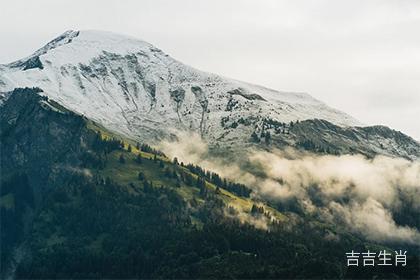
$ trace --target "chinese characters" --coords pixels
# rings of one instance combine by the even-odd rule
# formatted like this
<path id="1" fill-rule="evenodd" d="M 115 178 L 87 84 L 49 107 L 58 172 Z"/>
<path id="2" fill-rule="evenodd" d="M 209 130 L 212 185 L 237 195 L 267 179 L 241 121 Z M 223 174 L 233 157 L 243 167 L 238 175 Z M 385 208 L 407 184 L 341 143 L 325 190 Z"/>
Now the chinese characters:
<path id="1" fill-rule="evenodd" d="M 360 266 L 376 266 L 374 265 L 383 266 L 393 266 L 391 265 L 400 266 L 406 266 L 406 255 L 407 251 L 400 250 L 395 252 L 394 258 L 392 258 L 392 253 L 385 250 L 380 251 L 378 254 L 369 250 L 366 252 L 358 253 L 353 250 L 349 253 L 346 253 L 347 259 L 347 266 L 359 266 L 360 257 L 362 257 L 362 262 L 360 262 Z"/>

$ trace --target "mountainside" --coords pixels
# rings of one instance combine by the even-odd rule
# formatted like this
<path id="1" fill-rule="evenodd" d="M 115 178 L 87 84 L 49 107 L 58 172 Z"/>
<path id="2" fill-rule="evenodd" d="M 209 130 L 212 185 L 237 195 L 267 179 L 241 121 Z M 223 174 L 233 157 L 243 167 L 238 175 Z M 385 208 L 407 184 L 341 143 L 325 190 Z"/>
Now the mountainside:
<path id="1" fill-rule="evenodd" d="M 241 278 L 369 278 L 387 277 L 416 278 L 419 274 L 415 245 L 409 248 L 407 267 L 395 267 L 360 269 L 347 268 L 342 258 L 350 248 L 365 250 L 393 249 L 364 239 L 341 226 L 319 221 L 316 217 L 279 210 L 253 196 L 246 186 L 229 182 L 196 166 L 168 159 L 161 153 L 147 146 L 128 142 L 91 121 L 74 113 L 52 100 L 37 95 L 37 89 L 16 89 L 4 104 L 0 113 L 1 164 L 2 168 L 0 201 L 2 258 L 1 277 L 13 275 L 21 279 L 62 278 Z M 395 249 L 407 248 L 398 243 Z"/>
<path id="2" fill-rule="evenodd" d="M 0 67 L 0 92 L 4 94 L 18 87 L 38 87 L 44 90 L 44 94 L 68 108 L 102 124 L 106 127 L 133 138 L 151 141 L 170 135 L 173 129 L 190 130 L 201 134 L 211 144 L 223 144 L 247 143 L 255 129 L 261 126 L 264 119 L 287 123 L 291 121 L 310 119 L 322 119 L 341 126 L 352 126 L 360 124 L 351 117 L 324 104 L 305 93 L 281 92 L 199 71 L 177 61 L 150 44 L 133 38 L 106 32 L 94 31 L 68 31 L 55 39 L 29 57 Z M 241 129 L 234 129 L 223 125 L 227 122 L 243 122 L 251 126 Z"/>
<path id="3" fill-rule="evenodd" d="M 67 31 L 28 57 L 0 67 L 0 150 L 1 278 L 183 278 L 353 278 L 419 278 L 420 210 L 420 143 L 405 134 L 384 126 L 361 126 L 359 122 L 304 93 L 281 92 L 199 71 L 177 61 L 150 44 L 130 37 L 100 31 Z M 360 251 L 407 250 L 407 267 L 346 267 L 345 253 L 355 250 Z"/>
<path id="4" fill-rule="evenodd" d="M 267 148 L 263 143 L 279 148 L 289 146 L 300 147 L 301 141 L 297 135 L 285 135 L 294 130 L 289 129 L 291 122 L 316 119 L 323 120 L 335 125 L 336 129 L 322 132 L 317 139 L 332 148 L 324 151 L 348 152 L 353 150 L 369 155 L 379 153 L 413 159 L 420 158 L 420 143 L 400 133 L 377 134 L 374 129 L 365 130 L 362 128 L 346 129 L 359 125 L 358 121 L 344 113 L 331 108 L 307 94 L 301 93 L 281 92 L 203 72 L 192 68 L 177 61 L 150 44 L 137 39 L 107 32 L 95 31 L 67 31 L 28 57 L 6 65 L 0 65 L 0 103 L 4 101 L 12 90 L 19 87 L 40 87 L 45 95 L 71 110 L 84 115 L 109 129 L 132 139 L 153 143 L 157 140 L 172 138 L 180 131 L 188 131 L 200 134 L 212 147 L 216 147 L 219 151 L 242 149 L 251 146 Z M 258 141 L 256 135 L 260 138 L 272 137 L 273 141 Z M 365 137 L 358 136 L 356 132 L 364 131 Z M 336 140 L 341 138 L 346 139 L 343 143 Z M 368 137 L 366 131 L 372 132 Z"/>
<path id="5" fill-rule="evenodd" d="M 368 157 L 373 157 L 377 155 L 397 156 L 412 160 L 420 159 L 420 144 L 412 138 L 400 132 L 384 126 L 348 127 L 341 127 L 324 120 L 314 119 L 295 123 L 285 129 L 287 133 L 281 133 L 275 134 L 275 131 L 270 133 L 270 138 L 274 143 L 278 138 L 277 143 L 283 141 L 287 144 L 313 152 L 339 155 L 342 154 L 362 154 Z M 269 131 L 274 129 L 270 128 L 265 130 L 265 134 Z M 267 137 L 263 137 L 263 140 Z"/>

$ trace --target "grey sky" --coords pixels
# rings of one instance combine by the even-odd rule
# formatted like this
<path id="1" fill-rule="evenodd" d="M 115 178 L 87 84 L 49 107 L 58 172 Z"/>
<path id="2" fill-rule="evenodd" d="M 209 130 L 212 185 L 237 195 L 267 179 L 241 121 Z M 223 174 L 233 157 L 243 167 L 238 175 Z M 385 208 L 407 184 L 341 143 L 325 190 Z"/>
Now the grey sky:
<path id="1" fill-rule="evenodd" d="M 51 39 L 68 29 L 99 29 L 128 34 L 152 43 L 180 61 L 200 69 L 281 90 L 307 92 L 330 105 L 350 114 L 367 124 L 384 124 L 420 139 L 420 0 L 336 0 L 298 1 L 261 0 L 257 1 L 200 0 L 100 1 L 61 0 L 13 1 L 1 0 L 0 11 L 0 63 L 7 63 L 28 55 Z"/>

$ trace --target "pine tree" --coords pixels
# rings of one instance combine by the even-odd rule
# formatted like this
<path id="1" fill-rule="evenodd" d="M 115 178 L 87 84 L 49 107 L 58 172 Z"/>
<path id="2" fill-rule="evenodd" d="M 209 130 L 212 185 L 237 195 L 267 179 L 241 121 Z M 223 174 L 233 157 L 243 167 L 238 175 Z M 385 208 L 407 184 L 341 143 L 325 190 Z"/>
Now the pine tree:
<path id="1" fill-rule="evenodd" d="M 265 213 L 264 207 L 262 206 L 260 207 L 254 204 L 253 204 L 251 209 L 251 213 L 252 215 L 263 214 Z"/>
<path id="2" fill-rule="evenodd" d="M 270 132 L 266 132 L 265 135 L 265 143 L 268 145 L 270 143 L 271 137 Z"/>
<path id="3" fill-rule="evenodd" d="M 183 180 L 184 181 L 186 185 L 191 186 L 193 185 L 193 179 L 191 175 L 187 173 L 185 175 L 184 173 Z"/>
<path id="4" fill-rule="evenodd" d="M 171 171 L 168 167 L 164 169 L 164 175 L 169 178 L 170 176 L 171 178 Z"/>
<path id="5" fill-rule="evenodd" d="M 258 136 L 255 131 L 254 131 L 251 136 L 253 142 L 258 143 L 260 142 L 260 140 Z"/>
<path id="6" fill-rule="evenodd" d="M 142 158 L 140 154 L 141 153 L 137 154 L 136 159 L 135 161 L 139 164 L 143 163 L 142 162 Z"/>
<path id="7" fill-rule="evenodd" d="M 177 157 L 174 157 L 173 162 L 174 164 L 178 165 L 179 164 L 178 161 Z"/>
<path id="8" fill-rule="evenodd" d="M 143 184 L 144 191 L 145 193 L 149 193 L 153 190 L 151 185 L 152 183 L 151 181 L 149 184 L 149 181 L 145 180 L 144 179 Z"/>
<path id="9" fill-rule="evenodd" d="M 208 193 L 207 191 L 207 187 L 206 189 L 205 185 L 202 185 L 198 188 L 200 188 L 200 195 L 204 197 L 206 197 Z"/>
<path id="10" fill-rule="evenodd" d="M 145 176 L 143 172 L 139 172 L 138 175 L 138 180 L 142 181 L 145 180 Z"/>

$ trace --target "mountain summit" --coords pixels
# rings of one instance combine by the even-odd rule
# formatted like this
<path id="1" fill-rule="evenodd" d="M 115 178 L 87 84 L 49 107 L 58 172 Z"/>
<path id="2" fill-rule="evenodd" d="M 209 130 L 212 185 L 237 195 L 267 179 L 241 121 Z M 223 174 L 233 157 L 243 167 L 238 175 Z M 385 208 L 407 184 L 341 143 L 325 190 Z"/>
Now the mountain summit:
<path id="1" fill-rule="evenodd" d="M 61 102 L 76 111 L 119 130 L 123 129 L 129 135 L 138 133 L 135 119 L 144 119 L 140 127 L 155 129 L 155 125 L 194 129 L 199 131 L 204 135 L 213 133 L 223 117 L 236 113 L 246 118 L 262 110 L 264 117 L 270 117 L 283 122 L 316 118 L 324 119 L 339 125 L 356 125 L 357 121 L 345 114 L 330 108 L 321 102 L 304 93 L 280 92 L 199 71 L 177 61 L 149 43 L 126 36 L 103 31 L 67 31 L 27 58 L 3 66 L 1 78 L 1 91 L 9 91 L 16 87 L 35 86 L 42 88 L 48 96 Z M 227 106 L 233 110 L 227 111 Z"/>
<path id="2" fill-rule="evenodd" d="M 289 124 L 312 119 L 324 120 L 346 133 L 350 127 L 361 125 L 358 121 L 346 114 L 334 109 L 305 93 L 282 92 L 200 71 L 177 61 L 149 43 L 127 36 L 101 31 L 67 31 L 28 57 L 6 65 L 0 65 L 0 94 L 3 100 L 14 88 L 31 87 L 39 87 L 44 91 L 40 94 L 45 95 L 69 109 L 97 122 L 108 129 L 134 139 L 149 142 L 172 136 L 175 130 L 198 132 L 210 145 L 231 147 L 257 144 L 261 139 L 274 134 L 283 135 L 273 142 L 277 145 L 291 144 L 314 145 L 307 143 L 308 139 L 296 136 Z M 376 143 L 373 152 L 381 152 L 380 143 Z M 357 129 L 355 138 L 365 133 Z M 385 149 L 384 153 L 395 154 L 395 152 Z M 360 150 L 355 143 L 351 149 Z M 310 125 L 320 126 L 319 121 Z M 403 152 L 404 157 L 411 153 Z M 321 124 L 322 130 L 327 126 Z"/>
<path id="3" fill-rule="evenodd" d="M 310 279 L 330 278 L 337 279 L 418 279 L 419 271 L 420 211 L 419 162 L 374 156 L 380 154 L 416 159 L 420 159 L 420 144 L 402 133 L 383 126 L 362 127 L 352 118 L 303 93 L 280 92 L 198 71 L 173 59 L 146 42 L 112 33 L 92 31 L 67 31 L 28 57 L 0 67 L 0 209 L 1 279 L 103 279 L 220 279 Z M 368 249 L 378 253 L 400 250 L 406 258 L 406 267 L 349 267 L 344 258 L 353 247 L 359 254 Z M 154 141 L 174 136 L 180 141 L 163 146 L 172 148 L 160 150 Z M 189 149 L 204 146 L 196 135 L 178 135 L 179 131 L 196 132 L 209 144 L 209 149 Z M 284 154 L 274 150 L 288 147 L 299 150 L 295 154 L 288 148 Z M 332 155 L 359 154 L 355 156 L 330 156 Z M 188 152 L 191 159 L 182 158 Z"/>

